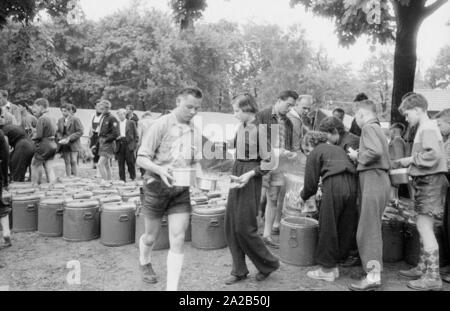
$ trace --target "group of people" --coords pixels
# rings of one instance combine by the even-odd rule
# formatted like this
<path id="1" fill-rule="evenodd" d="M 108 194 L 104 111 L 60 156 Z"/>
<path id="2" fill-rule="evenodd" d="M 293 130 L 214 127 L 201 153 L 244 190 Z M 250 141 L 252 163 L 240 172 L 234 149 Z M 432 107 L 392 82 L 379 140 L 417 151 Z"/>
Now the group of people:
<path id="1" fill-rule="evenodd" d="M 12 246 L 10 235 L 9 220 L 10 206 L 6 205 L 1 198 L 3 189 L 7 189 L 10 182 L 18 182 L 31 181 L 34 186 L 46 182 L 52 184 L 56 182 L 55 165 L 55 156 L 59 153 L 64 160 L 66 176 L 70 177 L 78 175 L 79 156 L 83 148 L 81 141 L 84 131 L 83 122 L 76 116 L 77 108 L 74 104 L 64 103 L 60 106 L 61 118 L 55 119 L 49 114 L 49 103 L 47 99 L 43 98 L 36 99 L 30 106 L 23 102 L 16 104 L 11 103 L 8 99 L 8 92 L 0 90 L 0 180 L 0 216 L 3 232 L 3 244 L 0 244 L 0 249 Z M 136 178 L 135 164 L 137 147 L 139 142 L 139 136 L 137 124 L 139 120 L 132 110 L 132 106 L 122 109 L 117 112 L 118 121 L 110 112 L 111 104 L 108 100 L 101 100 L 97 105 L 97 112 L 92 121 L 91 144 L 93 153 L 99 158 L 99 171 L 103 180 L 111 180 L 110 160 L 116 155 L 119 165 L 119 171 L 120 179 L 125 181 L 125 164 L 127 164 L 131 180 Z M 148 127 L 150 113 L 145 113 L 142 128 Z"/>
<path id="2" fill-rule="evenodd" d="M 321 120 L 317 131 L 313 131 L 308 117 L 312 102 L 311 96 L 299 96 L 294 90 L 281 93 L 273 106 L 260 111 L 254 97 L 246 92 L 231 99 L 234 115 L 241 122 L 232 145 L 245 149 L 236 153 L 225 216 L 225 232 L 232 259 L 231 276 L 223 281 L 230 286 L 247 278 L 249 273 L 246 263 L 247 256 L 258 270 L 256 281 L 263 281 L 281 265 L 269 249 L 279 247 L 272 236 L 279 233 L 280 208 L 285 182 L 284 172 L 272 158 L 290 162 L 301 152 L 307 156 L 303 188 L 297 192 L 303 203 L 316 194 L 320 187 L 322 195 L 319 210 L 319 236 L 315 258 L 320 268 L 307 272 L 308 277 L 332 282 L 340 276 L 339 268 L 360 265 L 367 274 L 362 280 L 349 286 L 350 290 L 361 291 L 374 290 L 381 287 L 383 264 L 382 216 L 389 201 L 397 199 L 391 185 L 389 169 L 408 166 L 413 181 L 411 197 L 414 201 L 417 214 L 417 226 L 421 239 L 420 263 L 410 270 L 400 271 L 400 275 L 411 279 L 407 285 L 414 290 L 438 290 L 442 288 L 442 279 L 449 281 L 449 276 L 439 272 L 439 247 L 433 229 L 434 221 L 445 212 L 444 223 L 448 237 L 448 206 L 450 202 L 448 198 L 450 111 L 444 111 L 432 120 L 427 115 L 427 101 L 421 94 L 407 93 L 400 108 L 410 126 L 416 126 L 417 130 L 413 145 L 409 149 L 402 137 L 404 125 L 393 124 L 387 134 L 381 127 L 378 117 L 377 105 L 363 94 L 359 94 L 355 100 L 355 120 L 350 130 L 344 127 L 342 109 L 335 109 L 333 116 Z M 172 169 L 196 164 L 195 157 L 179 159 L 175 150 L 181 137 L 195 137 L 196 130 L 191 121 L 200 109 L 203 97 L 199 88 L 184 88 L 176 97 L 177 109 L 155 121 L 138 150 L 137 164 L 146 170 L 142 204 L 145 221 L 145 232 L 139 239 L 140 261 L 143 280 L 155 284 L 158 279 L 152 265 L 152 248 L 160 230 L 162 216 L 168 214 L 170 249 L 167 259 L 167 290 L 177 290 L 184 259 L 184 237 L 191 209 L 188 187 L 176 187 L 172 185 Z M 258 217 L 263 212 L 265 222 L 262 237 L 258 232 Z M 182 139 L 188 151 L 194 142 L 189 139 Z M 267 149 L 259 147 L 267 143 Z"/>
<path id="3" fill-rule="evenodd" d="M 307 277 L 331 282 L 339 278 L 341 267 L 361 265 L 367 275 L 360 281 L 348 287 L 358 292 L 381 288 L 383 264 L 382 217 L 389 200 L 398 200 L 398 189 L 390 185 L 389 169 L 407 166 L 413 181 L 407 192 L 414 201 L 421 246 L 419 264 L 411 269 L 398 272 L 401 276 L 412 279 L 407 285 L 414 290 L 438 290 L 442 288 L 442 279 L 449 282 L 449 275 L 439 273 L 439 247 L 434 231 L 435 220 L 443 216 L 446 235 L 446 247 L 450 249 L 449 222 L 450 108 L 429 119 L 427 101 L 421 94 L 409 93 L 404 96 L 400 109 L 410 126 L 417 128 L 414 140 L 410 145 L 402 139 L 406 128 L 401 124 L 393 124 L 387 132 L 383 130 L 378 119 L 377 104 L 361 93 L 354 99 L 355 117 L 350 130 L 343 125 L 345 113 L 341 108 L 334 109 L 333 116 L 322 119 L 315 131 L 310 116 L 313 98 L 289 90 L 281 93 L 272 106 L 260 111 L 255 98 L 247 93 L 235 96 L 230 103 L 240 124 L 230 148 L 244 148 L 237 152 L 233 166 L 225 220 L 225 232 L 232 259 L 231 276 L 223 281 L 229 285 L 245 280 L 249 273 L 246 263 L 247 256 L 257 268 L 256 281 L 263 281 L 281 265 L 269 249 L 279 247 L 273 236 L 278 235 L 286 181 L 280 161 L 294 161 L 301 152 L 307 157 L 303 187 L 297 191 L 302 204 L 321 191 L 319 211 L 319 234 L 315 257 L 319 268 L 308 272 Z M 101 99 L 97 104 L 90 135 L 90 144 L 101 179 L 111 180 L 111 162 L 115 155 L 118 159 L 120 179 L 125 180 L 125 163 L 132 181 L 136 178 L 136 164 L 144 177 L 142 208 L 146 230 L 139 240 L 139 259 L 143 280 L 155 284 L 158 280 L 152 265 L 152 249 L 161 227 L 162 216 L 168 215 L 170 248 L 167 259 L 167 290 L 177 290 L 183 264 L 185 233 L 190 221 L 191 204 L 189 187 L 172 186 L 174 168 L 199 167 L 198 144 L 202 145 L 202 134 L 191 122 L 201 108 L 204 93 L 196 87 L 188 87 L 177 92 L 175 109 L 154 121 L 147 112 L 140 123 L 131 106 L 117 111 L 117 118 L 110 113 L 111 103 Z M 36 100 L 30 110 L 37 120 L 28 116 L 26 108 L 22 109 L 8 102 L 4 95 L 0 95 L 1 116 L 0 121 L 0 154 L 2 177 L 0 186 L 7 187 L 9 181 L 23 181 L 30 165 L 32 182 L 39 183 L 45 171 L 49 183 L 55 179 L 51 162 L 58 151 L 62 153 L 68 176 L 77 175 L 77 161 L 83 127 L 72 104 L 61 105 L 62 118 L 55 125 L 48 115 L 48 100 L 41 98 Z M 10 246 L 8 212 L 0 199 L 0 215 L 5 245 Z M 258 215 L 264 218 L 263 234 L 258 233 Z"/>
<path id="4" fill-rule="evenodd" d="M 119 179 L 126 182 L 125 164 L 128 170 L 130 180 L 134 181 L 137 177 L 136 172 L 136 165 L 137 149 L 141 145 L 143 137 L 147 133 L 154 121 L 153 114 L 149 111 L 143 113 L 141 121 L 136 114 L 132 105 L 127 105 L 125 109 L 119 109 L 116 114 L 117 118 L 110 113 L 111 103 L 106 100 L 102 100 L 96 104 L 96 112 L 92 119 L 91 125 L 89 146 L 92 151 L 94 168 L 98 170 L 98 176 L 104 180 L 112 180 L 111 167 L 112 159 L 116 158 L 118 162 L 119 174 Z M 141 168 L 139 168 L 142 177 L 146 171 Z"/>

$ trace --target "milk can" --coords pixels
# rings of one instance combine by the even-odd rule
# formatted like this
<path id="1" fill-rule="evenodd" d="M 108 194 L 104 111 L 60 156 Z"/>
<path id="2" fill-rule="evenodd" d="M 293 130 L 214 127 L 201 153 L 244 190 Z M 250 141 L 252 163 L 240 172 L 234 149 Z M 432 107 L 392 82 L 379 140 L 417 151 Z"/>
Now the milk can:
<path id="1" fill-rule="evenodd" d="M 315 257 L 314 259 L 318 236 L 318 222 L 314 219 L 303 217 L 289 217 L 282 219 L 280 229 L 280 259 L 286 263 L 298 266 L 311 266 L 315 264 Z"/>
<path id="2" fill-rule="evenodd" d="M 13 220 L 12 225 L 12 230 L 15 232 L 30 232 L 38 230 L 38 205 L 41 198 L 39 195 L 32 194 L 30 195 L 21 195 L 12 197 L 12 215 Z"/>
<path id="3" fill-rule="evenodd" d="M 121 246 L 134 243 L 135 239 L 135 212 L 136 206 L 132 203 L 109 203 L 103 205 L 101 211 L 101 243 L 106 246 Z"/>
<path id="4" fill-rule="evenodd" d="M 63 225 L 63 239 L 71 242 L 88 241 L 96 239 L 100 236 L 99 202 L 96 200 L 78 200 L 76 201 L 68 202 L 64 208 Z"/>
<path id="5" fill-rule="evenodd" d="M 222 205 L 213 206 L 207 205 L 205 206 L 197 206 L 193 207 L 192 218 L 192 246 L 199 249 L 204 249 L 209 250 L 225 248 L 227 245 L 225 234 L 225 211 L 226 207 Z"/>
<path id="6" fill-rule="evenodd" d="M 38 212 L 38 233 L 43 236 L 50 237 L 59 237 L 63 235 L 63 218 L 65 199 L 44 199 L 39 203 Z"/>

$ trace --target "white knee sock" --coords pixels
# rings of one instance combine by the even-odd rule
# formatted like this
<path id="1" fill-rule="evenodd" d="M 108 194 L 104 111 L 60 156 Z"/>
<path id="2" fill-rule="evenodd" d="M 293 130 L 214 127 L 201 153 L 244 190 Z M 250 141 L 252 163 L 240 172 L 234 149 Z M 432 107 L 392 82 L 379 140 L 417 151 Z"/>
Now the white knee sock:
<path id="1" fill-rule="evenodd" d="M 0 219 L 3 232 L 3 237 L 10 237 L 9 219 L 9 215 L 5 215 L 7 216 L 3 217 Z"/>
<path id="2" fill-rule="evenodd" d="M 140 238 L 139 243 L 140 256 L 139 261 L 140 259 L 140 265 L 142 265 L 143 266 L 151 263 L 151 257 L 153 248 L 153 244 L 152 246 L 147 246 L 143 240 L 144 236 L 143 234 Z"/>
<path id="3" fill-rule="evenodd" d="M 381 281 L 381 273 L 377 271 L 372 271 L 367 274 L 367 281 L 370 283 L 377 283 Z"/>
<path id="4" fill-rule="evenodd" d="M 181 273 L 184 258 L 184 254 L 178 254 L 171 251 L 169 251 L 167 259 L 167 291 L 177 291 L 178 287 L 178 284 Z"/>

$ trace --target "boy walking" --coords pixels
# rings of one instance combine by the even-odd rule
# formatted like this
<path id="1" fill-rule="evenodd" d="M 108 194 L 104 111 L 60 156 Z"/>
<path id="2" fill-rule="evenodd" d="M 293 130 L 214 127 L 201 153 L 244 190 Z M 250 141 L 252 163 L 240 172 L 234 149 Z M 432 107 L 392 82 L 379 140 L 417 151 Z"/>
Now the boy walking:
<path id="1" fill-rule="evenodd" d="M 440 277 L 439 260 L 439 246 L 434 231 L 434 220 L 436 216 L 442 216 L 448 184 L 446 177 L 447 169 L 446 156 L 445 158 L 443 139 L 436 120 L 430 120 L 427 114 L 428 105 L 427 101 L 421 94 L 411 93 L 405 97 L 399 109 L 405 116 L 411 126 L 418 126 L 412 149 L 411 157 L 403 158 L 397 161 L 403 167 L 410 167 L 410 174 L 413 179 L 415 209 L 418 215 L 416 221 L 421 240 L 421 250 L 419 262 L 417 266 L 409 270 L 399 272 L 400 275 L 414 280 L 408 282 L 407 286 L 412 289 L 423 291 L 442 290 L 442 281 Z"/>
<path id="2" fill-rule="evenodd" d="M 350 158 L 358 163 L 357 170 L 359 174 L 359 178 L 361 195 L 361 205 L 360 218 L 357 231 L 357 243 L 362 263 L 363 268 L 368 275 L 357 284 L 351 284 L 349 288 L 355 291 L 363 291 L 374 290 L 381 287 L 382 257 L 382 217 L 390 196 L 390 180 L 388 174 L 390 167 L 390 162 L 388 148 L 388 144 L 377 117 L 377 113 L 376 104 L 368 99 L 357 103 L 357 111 L 355 117 L 357 125 L 362 129 L 359 152 L 352 149 L 349 153 Z"/>

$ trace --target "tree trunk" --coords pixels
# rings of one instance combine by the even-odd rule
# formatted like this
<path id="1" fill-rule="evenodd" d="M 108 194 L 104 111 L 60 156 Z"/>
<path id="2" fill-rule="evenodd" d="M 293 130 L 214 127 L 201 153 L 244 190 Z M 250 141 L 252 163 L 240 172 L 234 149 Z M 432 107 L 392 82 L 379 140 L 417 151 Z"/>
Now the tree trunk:
<path id="1" fill-rule="evenodd" d="M 393 1 L 396 11 L 397 24 L 396 41 L 394 61 L 393 92 L 392 96 L 391 123 L 400 122 L 406 125 L 405 119 L 401 114 L 398 109 L 401 104 L 402 98 L 405 94 L 414 90 L 414 85 L 416 69 L 417 59 L 416 49 L 417 45 L 417 37 L 418 31 L 423 20 L 423 13 L 425 0 L 410 1 L 409 6 L 399 4 L 399 1 Z"/>

